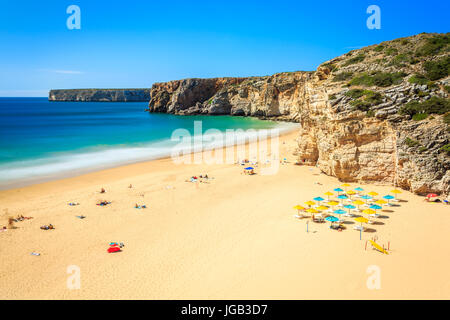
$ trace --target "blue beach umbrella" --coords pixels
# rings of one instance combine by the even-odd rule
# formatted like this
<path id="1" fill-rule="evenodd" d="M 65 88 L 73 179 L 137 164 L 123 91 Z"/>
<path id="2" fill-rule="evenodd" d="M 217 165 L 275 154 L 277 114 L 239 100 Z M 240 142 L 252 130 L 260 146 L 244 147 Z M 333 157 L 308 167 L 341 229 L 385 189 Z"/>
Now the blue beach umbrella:
<path id="1" fill-rule="evenodd" d="M 338 192 L 343 192 L 344 190 L 340 188 L 335 188 L 334 191 L 340 193 Z"/>
<path id="2" fill-rule="evenodd" d="M 247 168 L 244 169 L 246 170 L 253 170 L 255 168 L 251 167 L 247 167 Z"/>
<path id="3" fill-rule="evenodd" d="M 389 204 L 389 200 L 391 200 L 395 198 L 395 197 L 391 195 L 387 195 L 382 197 L 387 200 L 388 200 L 388 204 Z"/>
<path id="4" fill-rule="evenodd" d="M 382 209 L 382 206 L 381 206 L 374 204 L 372 205 L 368 208 L 373 209 L 377 210 Z"/>
<path id="5" fill-rule="evenodd" d="M 349 214 L 351 209 L 356 209 L 356 206 L 352 205 L 348 204 L 350 205 L 345 205 L 344 208 L 349 209 Z"/>
<path id="6" fill-rule="evenodd" d="M 320 197 L 317 197 L 315 198 L 312 199 L 318 202 L 325 200 L 324 198 Z"/>
<path id="7" fill-rule="evenodd" d="M 348 196 L 344 195 L 340 195 L 336 198 L 341 199 L 348 199 Z"/>
<path id="8" fill-rule="evenodd" d="M 360 187 L 358 187 L 353 190 L 358 191 L 360 192 L 365 190 L 364 189 Z"/>
<path id="9" fill-rule="evenodd" d="M 340 214 L 345 214 L 346 212 L 344 210 L 340 209 L 336 210 L 334 210 L 333 213 L 335 214 L 342 215 Z"/>
<path id="10" fill-rule="evenodd" d="M 367 199 L 365 200 L 372 199 L 372 197 L 367 195 L 364 195 L 360 197 L 363 199 Z"/>
<path id="11" fill-rule="evenodd" d="M 324 219 L 331 222 L 337 222 L 339 219 L 333 216 L 329 216 Z"/>

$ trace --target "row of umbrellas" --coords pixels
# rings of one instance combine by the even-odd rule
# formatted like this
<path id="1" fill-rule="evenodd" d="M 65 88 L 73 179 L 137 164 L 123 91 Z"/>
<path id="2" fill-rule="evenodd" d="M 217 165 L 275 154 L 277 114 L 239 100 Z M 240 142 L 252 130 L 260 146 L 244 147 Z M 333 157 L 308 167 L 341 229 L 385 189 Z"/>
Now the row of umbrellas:
<path id="1" fill-rule="evenodd" d="M 343 208 L 348 209 L 348 213 L 356 208 L 360 211 L 359 206 L 364 204 L 368 204 L 368 200 L 372 200 L 380 194 L 374 191 L 369 192 L 366 194 L 361 194 L 365 189 L 358 187 L 352 190 L 346 190 L 351 185 L 347 184 L 343 184 L 344 189 L 340 188 L 335 188 L 333 191 L 337 192 L 337 199 L 341 200 L 342 205 Z M 313 201 L 308 201 L 304 203 L 309 206 L 307 208 L 297 205 L 293 208 L 299 211 L 305 211 L 313 214 L 320 213 L 320 211 L 329 210 L 328 206 L 335 207 L 341 203 L 329 199 L 335 194 L 329 191 L 324 193 L 328 198 L 327 203 L 326 201 L 327 206 L 321 204 L 326 200 L 319 196 L 314 198 Z M 375 211 L 382 209 L 382 205 L 389 204 L 389 200 L 395 199 L 397 194 L 401 194 L 400 190 L 395 189 L 390 192 L 394 194 L 394 196 L 389 194 L 382 197 L 384 199 L 379 199 L 370 204 L 370 206 L 361 212 L 370 216 L 376 216 L 377 212 Z M 340 209 L 330 211 L 334 214 L 339 215 L 347 213 L 344 209 Z M 358 217 L 353 220 L 362 223 L 367 223 L 369 220 L 363 217 Z M 336 222 L 340 220 L 334 216 L 329 216 L 324 219 L 331 222 Z M 345 200 L 349 198 L 352 202 L 343 206 L 343 200 Z M 358 199 L 354 200 L 352 198 L 353 195 L 358 195 L 360 199 L 366 200 L 366 202 Z M 314 209 L 312 206 L 316 205 L 316 201 L 318 205 Z"/>

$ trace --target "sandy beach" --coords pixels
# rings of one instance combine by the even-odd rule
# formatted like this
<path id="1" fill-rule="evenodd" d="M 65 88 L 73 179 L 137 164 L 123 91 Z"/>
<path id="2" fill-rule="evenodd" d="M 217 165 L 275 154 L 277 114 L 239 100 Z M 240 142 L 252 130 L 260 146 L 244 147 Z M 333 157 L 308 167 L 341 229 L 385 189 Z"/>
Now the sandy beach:
<path id="1" fill-rule="evenodd" d="M 295 159 L 293 155 L 297 133 L 293 132 L 280 137 L 280 156 L 288 158 L 275 175 L 255 175 L 244 175 L 239 164 L 191 164 L 175 165 L 170 158 L 134 164 L 12 190 L 0 191 L 0 226 L 6 225 L 6 216 L 22 215 L 31 219 L 15 223 L 16 228 L 0 233 L 0 299 L 450 299 L 450 258 L 448 249 L 450 217 L 450 205 L 424 202 L 424 198 L 405 191 L 399 197 L 398 206 L 384 208 L 376 224 L 368 226 L 371 232 L 358 233 L 349 222 L 346 230 L 340 232 L 329 229 L 330 223 L 316 224 L 307 219 L 295 219 L 293 207 L 340 186 L 342 182 L 319 172 L 318 168 L 294 165 Z M 79 289 L 68 289 L 68 266 L 79 266 L 81 285 Z M 373 290 L 367 286 L 371 266 L 379 266 L 381 287 Z M 381 196 L 389 193 L 393 186 L 352 184 L 350 188 L 361 186 L 367 191 L 376 191 Z M 377 242 L 390 248 L 388 256 L 372 249 L 365 241 L 377 237 Z M 106 253 L 110 241 L 125 243 L 120 253 Z M 211 178 L 202 182 L 186 182 L 191 176 L 206 174 Z M 53 224 L 55 230 L 41 230 L 39 226 Z M 111 201 L 108 206 L 100 207 L 95 204 L 102 200 Z M 147 205 L 146 209 L 134 209 L 135 203 Z M 68 202 L 78 202 L 79 206 L 69 206 Z M 98 193 L 103 186 L 107 193 Z"/>

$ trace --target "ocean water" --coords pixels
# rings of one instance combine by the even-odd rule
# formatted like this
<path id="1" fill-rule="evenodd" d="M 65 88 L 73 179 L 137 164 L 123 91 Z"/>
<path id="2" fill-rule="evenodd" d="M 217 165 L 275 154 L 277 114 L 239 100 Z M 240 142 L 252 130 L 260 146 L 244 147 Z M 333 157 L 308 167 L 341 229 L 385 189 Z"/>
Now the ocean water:
<path id="1" fill-rule="evenodd" d="M 166 114 L 152 114 L 143 111 L 147 106 L 147 102 L 119 103 L 81 102 L 50 102 L 45 98 L 0 98 L 0 189 L 5 189 L 106 168 L 169 156 L 173 147 L 180 142 L 170 140 L 175 129 L 186 129 L 193 135 L 199 131 L 194 131 L 194 121 L 201 121 L 202 133 L 213 128 L 223 132 L 228 129 L 264 129 L 279 128 L 284 131 L 294 128 L 294 124 L 265 121 L 252 118 L 225 116 L 178 116 Z M 208 148 L 208 144 L 204 143 L 204 148 Z"/>

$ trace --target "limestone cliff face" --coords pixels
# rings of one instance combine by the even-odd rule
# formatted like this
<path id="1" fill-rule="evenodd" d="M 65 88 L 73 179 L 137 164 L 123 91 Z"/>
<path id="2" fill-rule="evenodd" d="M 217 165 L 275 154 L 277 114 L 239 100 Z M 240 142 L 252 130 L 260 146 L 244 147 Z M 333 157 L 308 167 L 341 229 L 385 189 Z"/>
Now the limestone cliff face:
<path id="1" fill-rule="evenodd" d="M 49 101 L 62 101 L 95 102 L 133 102 L 144 101 L 146 102 L 150 100 L 150 89 L 66 89 L 61 89 L 57 90 L 51 90 L 49 93 Z"/>
<path id="2" fill-rule="evenodd" d="M 450 108 L 448 97 L 449 83 L 449 35 L 421 34 L 416 36 L 395 40 L 353 51 L 324 63 L 314 72 L 300 72 L 282 73 L 264 77 L 240 78 L 190 79 L 156 84 L 151 88 L 150 112 L 165 112 L 177 114 L 224 114 L 252 116 L 299 122 L 301 126 L 296 153 L 299 164 L 315 165 L 328 175 L 333 175 L 344 181 L 358 181 L 394 184 L 417 193 L 437 192 L 446 194 L 450 193 L 450 132 L 449 128 Z"/>

